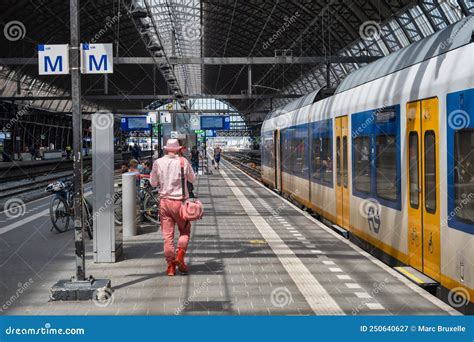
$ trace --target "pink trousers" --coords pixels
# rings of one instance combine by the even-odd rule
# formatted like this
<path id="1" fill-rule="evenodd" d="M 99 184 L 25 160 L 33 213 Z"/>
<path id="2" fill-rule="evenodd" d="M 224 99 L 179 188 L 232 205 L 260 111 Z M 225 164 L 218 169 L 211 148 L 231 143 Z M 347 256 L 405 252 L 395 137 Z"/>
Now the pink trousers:
<path id="1" fill-rule="evenodd" d="M 164 242 L 164 252 L 167 263 L 175 260 L 175 251 L 174 240 L 175 224 L 177 224 L 180 235 L 178 241 L 178 248 L 182 248 L 186 252 L 188 244 L 191 226 L 191 223 L 184 220 L 180 217 L 179 213 L 182 202 L 180 200 L 162 199 L 160 201 L 160 218 L 162 231 Z"/>

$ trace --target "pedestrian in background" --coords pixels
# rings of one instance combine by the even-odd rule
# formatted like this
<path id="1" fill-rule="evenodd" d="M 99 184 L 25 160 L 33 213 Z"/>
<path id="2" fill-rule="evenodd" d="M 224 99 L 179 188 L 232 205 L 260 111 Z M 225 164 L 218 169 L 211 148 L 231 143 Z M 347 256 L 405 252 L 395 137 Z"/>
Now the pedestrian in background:
<path id="1" fill-rule="evenodd" d="M 193 146 L 191 150 L 191 162 L 193 170 L 197 175 L 198 172 L 199 164 L 199 160 L 200 156 L 199 152 L 196 146 Z"/>
<path id="2" fill-rule="evenodd" d="M 180 209 L 182 205 L 183 195 L 181 177 L 181 162 L 183 162 L 183 168 L 185 181 L 193 183 L 195 180 L 195 176 L 188 161 L 184 158 L 179 156 L 181 148 L 177 139 L 168 139 L 166 146 L 164 148 L 166 152 L 165 156 L 156 160 L 153 165 L 150 180 L 153 187 L 160 185 L 160 218 L 162 231 L 164 242 L 164 252 L 166 260 L 168 264 L 167 271 L 167 276 L 175 276 L 177 267 L 181 273 L 188 273 L 188 268 L 184 260 L 188 245 L 191 226 L 190 222 L 183 219 L 180 214 Z M 177 225 L 180 234 L 176 253 L 175 252 L 174 237 L 175 225 Z M 189 198 L 189 193 L 186 186 L 184 187 L 185 199 Z"/>
<path id="3" fill-rule="evenodd" d="M 219 169 L 220 162 L 222 149 L 221 149 L 219 145 L 218 144 L 214 150 L 214 154 L 213 159 L 215 162 L 215 169 Z"/>

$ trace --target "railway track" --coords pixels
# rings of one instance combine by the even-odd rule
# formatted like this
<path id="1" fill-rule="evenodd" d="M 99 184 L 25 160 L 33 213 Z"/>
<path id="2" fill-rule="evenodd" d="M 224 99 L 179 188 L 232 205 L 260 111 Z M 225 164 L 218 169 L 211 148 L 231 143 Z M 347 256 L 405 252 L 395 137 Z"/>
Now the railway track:
<path id="1" fill-rule="evenodd" d="M 261 182 L 262 181 L 261 176 L 260 164 L 261 162 L 260 155 L 260 151 L 249 150 L 251 151 L 226 152 L 222 154 L 222 158 L 231 163 L 250 176 L 255 179 Z"/>
<path id="2" fill-rule="evenodd" d="M 72 178 L 73 173 L 72 168 L 72 161 L 63 159 L 62 160 L 40 161 L 5 163 L 0 163 L 0 203 L 8 198 L 17 197 L 22 197 L 32 192 L 38 193 L 40 189 L 44 189 L 50 183 L 58 180 Z M 119 169 L 123 160 L 131 159 L 130 152 L 115 155 L 115 170 Z M 84 169 L 92 169 L 92 157 L 85 157 L 83 163 Z M 144 159 L 149 157 L 149 152 L 143 154 Z M 37 193 L 35 197 L 39 196 Z"/>

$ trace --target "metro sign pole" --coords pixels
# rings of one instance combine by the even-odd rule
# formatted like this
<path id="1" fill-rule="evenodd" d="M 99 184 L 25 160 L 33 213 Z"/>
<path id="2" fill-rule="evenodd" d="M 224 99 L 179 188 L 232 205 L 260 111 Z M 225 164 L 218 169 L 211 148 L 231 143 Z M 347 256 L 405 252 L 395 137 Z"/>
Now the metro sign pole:
<path id="1" fill-rule="evenodd" d="M 71 37 L 70 48 L 71 93 L 72 103 L 73 152 L 73 175 L 74 197 L 74 219 L 75 241 L 76 273 L 76 281 L 85 281 L 85 255 L 83 224 L 83 207 L 82 203 L 83 193 L 83 178 L 82 173 L 83 169 L 82 150 L 82 119 L 81 96 L 81 65 L 79 44 L 80 46 L 80 29 L 79 6 L 79 0 L 70 0 L 70 33 Z"/>
<path id="2" fill-rule="evenodd" d="M 76 271 L 75 277 L 69 280 L 59 280 L 51 289 L 51 300 L 83 300 L 96 299 L 100 300 L 111 295 L 110 284 L 110 280 L 106 279 L 97 280 L 92 277 L 86 278 L 85 263 L 85 253 L 83 225 L 83 170 L 82 147 L 83 143 L 82 128 L 81 87 L 81 60 L 80 37 L 80 21 L 79 0 L 70 0 L 70 51 L 69 55 L 70 59 L 71 87 L 72 113 L 73 145 L 73 176 L 74 198 L 74 222 Z"/>

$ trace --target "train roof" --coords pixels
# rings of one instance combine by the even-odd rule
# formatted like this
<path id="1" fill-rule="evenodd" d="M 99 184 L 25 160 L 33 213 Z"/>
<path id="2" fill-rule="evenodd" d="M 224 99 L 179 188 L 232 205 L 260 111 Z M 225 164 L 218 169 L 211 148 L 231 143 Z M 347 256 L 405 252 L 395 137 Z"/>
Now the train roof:
<path id="1" fill-rule="evenodd" d="M 321 97 L 317 95 L 323 90 L 321 88 L 311 92 L 292 101 L 274 110 L 269 112 L 266 117 L 265 120 L 290 112 L 314 103 Z"/>
<path id="2" fill-rule="evenodd" d="M 415 42 L 400 50 L 367 65 L 348 75 L 341 83 L 336 90 L 335 94 L 341 93 L 350 89 L 419 63 L 431 58 L 438 56 L 472 42 L 474 35 L 474 15 L 471 15 L 456 23 L 419 41 Z"/>

